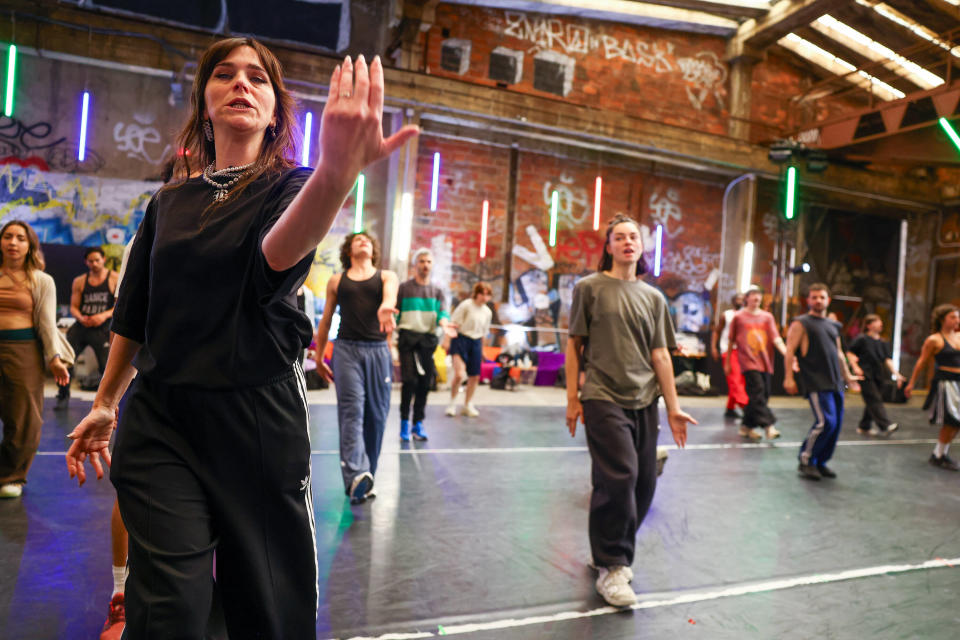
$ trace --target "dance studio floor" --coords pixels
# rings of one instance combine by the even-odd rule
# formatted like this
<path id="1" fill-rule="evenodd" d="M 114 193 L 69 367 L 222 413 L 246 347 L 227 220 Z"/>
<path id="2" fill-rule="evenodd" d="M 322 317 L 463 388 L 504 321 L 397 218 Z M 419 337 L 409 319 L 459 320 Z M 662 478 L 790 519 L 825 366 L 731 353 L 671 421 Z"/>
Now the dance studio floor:
<path id="1" fill-rule="evenodd" d="M 748 444 L 738 437 L 735 423 L 722 419 L 722 398 L 683 398 L 683 404 L 698 420 L 685 451 L 671 451 L 650 512 L 638 535 L 634 585 L 641 603 L 624 613 L 608 608 L 594 591 L 587 536 L 589 458 L 582 433 L 572 440 L 564 427 L 563 390 L 526 388 L 514 393 L 481 388 L 479 419 L 443 417 L 446 394 L 434 393 L 428 412 L 429 443 L 399 446 L 395 397 L 376 483 L 377 499 L 352 508 L 344 496 L 339 475 L 333 391 L 311 392 L 314 486 L 320 583 L 318 638 L 432 638 L 450 634 L 468 639 L 787 638 L 885 638 L 954 639 L 960 630 L 960 475 L 927 465 L 935 435 L 915 404 L 889 408 L 903 428 L 889 440 L 861 437 L 854 432 L 862 407 L 857 396 L 850 399 L 841 441 L 831 465 L 840 477 L 815 483 L 796 476 L 796 450 L 811 421 L 809 409 L 798 399 L 773 399 L 783 437 L 774 443 Z M 109 520 L 114 494 L 107 480 L 79 489 L 67 477 L 63 460 L 68 432 L 90 404 L 75 396 L 68 416 L 56 415 L 48 398 L 42 444 L 22 499 L 0 501 L 0 639 L 97 639 L 111 590 Z"/>

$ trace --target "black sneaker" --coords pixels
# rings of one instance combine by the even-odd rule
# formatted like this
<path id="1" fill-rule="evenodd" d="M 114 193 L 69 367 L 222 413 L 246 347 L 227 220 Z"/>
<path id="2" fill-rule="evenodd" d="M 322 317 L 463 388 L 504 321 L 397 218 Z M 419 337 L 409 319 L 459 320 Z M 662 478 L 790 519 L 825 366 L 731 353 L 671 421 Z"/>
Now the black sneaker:
<path id="1" fill-rule="evenodd" d="M 931 453 L 929 460 L 929 464 L 951 471 L 960 471 L 960 466 L 952 459 L 949 456 L 945 455 L 938 457 Z"/>
<path id="2" fill-rule="evenodd" d="M 58 395 L 56 398 L 54 409 L 58 411 L 62 411 L 68 409 L 69 405 L 70 395 Z"/>
<path id="3" fill-rule="evenodd" d="M 832 479 L 837 477 L 837 474 L 830 469 L 825 465 L 819 465 L 817 468 L 822 478 L 828 478 Z"/>
<path id="4" fill-rule="evenodd" d="M 798 467 L 798 472 L 801 476 L 811 480 L 819 481 L 822 476 L 819 469 L 816 466 L 807 464 L 800 463 Z"/>
<path id="5" fill-rule="evenodd" d="M 727 409 L 724 414 L 724 418 L 733 419 L 740 419 L 741 415 L 737 411 L 733 409 Z"/>

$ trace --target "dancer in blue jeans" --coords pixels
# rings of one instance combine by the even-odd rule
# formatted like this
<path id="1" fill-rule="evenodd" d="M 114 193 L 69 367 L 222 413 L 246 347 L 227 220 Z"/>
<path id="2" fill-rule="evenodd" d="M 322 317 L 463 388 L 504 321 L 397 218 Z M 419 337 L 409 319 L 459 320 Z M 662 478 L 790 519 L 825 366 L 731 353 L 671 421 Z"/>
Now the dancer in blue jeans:
<path id="1" fill-rule="evenodd" d="M 829 289 L 824 283 L 810 284 L 807 297 L 809 312 L 796 318 L 789 327 L 784 367 L 785 371 L 784 388 L 789 394 L 796 394 L 798 389 L 794 376 L 794 362 L 799 362 L 801 382 L 814 414 L 814 424 L 800 448 L 798 472 L 801 476 L 813 480 L 836 477 L 836 473 L 826 466 L 833 454 L 842 424 L 844 407 L 844 381 L 852 391 L 859 391 L 859 384 L 851 374 L 844 358 L 837 323 L 825 317 L 830 300 Z"/>
<path id="2" fill-rule="evenodd" d="M 373 497 L 373 485 L 389 406 L 392 381 L 392 361 L 387 339 L 394 329 L 398 286 L 398 278 L 393 272 L 379 269 L 380 244 L 369 232 L 361 231 L 347 236 L 341 246 L 340 258 L 344 271 L 331 277 L 327 287 L 325 309 L 316 334 L 316 368 L 325 379 L 334 381 L 337 397 L 340 444 L 341 471 L 346 492 L 353 504 L 360 504 Z M 341 319 L 332 357 L 332 369 L 322 360 L 334 312 L 339 304 Z"/>

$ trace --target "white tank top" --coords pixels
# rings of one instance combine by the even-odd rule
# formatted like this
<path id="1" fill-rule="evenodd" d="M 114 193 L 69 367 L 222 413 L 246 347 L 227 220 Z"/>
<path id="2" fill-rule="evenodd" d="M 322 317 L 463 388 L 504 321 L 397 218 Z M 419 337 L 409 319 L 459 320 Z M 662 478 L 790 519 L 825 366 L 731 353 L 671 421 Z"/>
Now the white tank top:
<path id="1" fill-rule="evenodd" d="M 722 354 L 727 352 L 728 348 L 730 327 L 734 316 L 736 314 L 736 310 L 732 309 L 728 309 L 723 312 L 724 323 L 723 328 L 719 337 L 719 349 Z"/>

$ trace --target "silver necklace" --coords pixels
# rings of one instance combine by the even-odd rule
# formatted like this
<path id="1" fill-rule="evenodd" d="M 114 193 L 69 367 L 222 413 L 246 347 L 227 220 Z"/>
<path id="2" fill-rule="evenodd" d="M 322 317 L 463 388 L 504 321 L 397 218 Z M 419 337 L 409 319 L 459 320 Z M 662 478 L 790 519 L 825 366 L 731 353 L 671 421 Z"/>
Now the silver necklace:
<path id="1" fill-rule="evenodd" d="M 236 167 L 228 167 L 218 171 L 214 171 L 214 163 L 209 164 L 202 174 L 204 181 L 215 189 L 214 196 L 214 202 L 221 202 L 227 199 L 231 187 L 252 171 L 252 169 L 256 163 L 255 162 Z M 229 178 L 224 182 L 219 182 L 214 178 Z"/>

